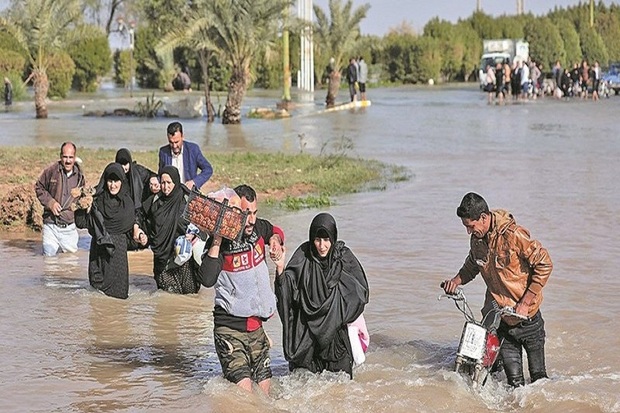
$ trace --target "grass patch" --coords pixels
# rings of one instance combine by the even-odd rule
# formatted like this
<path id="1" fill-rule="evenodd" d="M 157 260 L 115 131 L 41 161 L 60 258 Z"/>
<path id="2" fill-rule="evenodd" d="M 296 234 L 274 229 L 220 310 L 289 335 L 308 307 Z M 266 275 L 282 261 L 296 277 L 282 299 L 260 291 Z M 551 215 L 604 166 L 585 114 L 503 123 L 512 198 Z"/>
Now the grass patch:
<path id="1" fill-rule="evenodd" d="M 385 190 L 389 184 L 409 179 L 409 174 L 405 168 L 389 165 L 376 161 L 351 157 L 346 154 L 353 145 L 344 138 L 330 146 L 325 144 L 318 156 L 302 153 L 295 154 L 239 152 L 233 153 L 207 153 L 207 157 L 215 171 L 210 181 L 202 189 L 203 193 L 225 186 L 233 187 L 242 183 L 250 184 L 260 195 L 260 201 L 292 210 L 310 207 L 322 207 L 331 205 L 335 196 L 362 191 Z M 59 149 L 32 147 L 12 147 L 0 152 L 0 196 L 1 200 L 16 186 L 34 183 L 44 168 L 59 158 Z M 82 159 L 82 165 L 88 184 L 96 184 L 106 165 L 115 159 L 116 150 L 79 148 L 76 155 Z M 132 156 L 137 162 L 155 171 L 158 165 L 157 151 L 133 151 Z"/>

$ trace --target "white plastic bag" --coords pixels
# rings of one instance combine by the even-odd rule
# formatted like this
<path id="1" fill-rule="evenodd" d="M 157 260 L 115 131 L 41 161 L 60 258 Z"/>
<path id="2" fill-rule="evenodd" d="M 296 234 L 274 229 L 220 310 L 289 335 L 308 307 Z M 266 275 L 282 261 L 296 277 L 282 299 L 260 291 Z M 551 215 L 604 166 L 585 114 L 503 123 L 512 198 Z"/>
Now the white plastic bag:
<path id="1" fill-rule="evenodd" d="M 353 322 L 348 325 L 348 333 L 355 365 L 362 365 L 365 361 L 365 354 L 370 343 L 370 337 L 368 332 L 363 314 L 362 314 Z"/>

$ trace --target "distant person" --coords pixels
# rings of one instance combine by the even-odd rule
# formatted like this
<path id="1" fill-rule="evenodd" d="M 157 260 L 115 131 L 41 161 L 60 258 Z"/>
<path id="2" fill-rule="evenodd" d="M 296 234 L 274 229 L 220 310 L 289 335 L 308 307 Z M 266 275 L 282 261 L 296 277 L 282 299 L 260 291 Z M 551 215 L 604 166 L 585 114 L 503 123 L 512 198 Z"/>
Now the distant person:
<path id="1" fill-rule="evenodd" d="M 198 145 L 194 143 L 184 141 L 183 128 L 181 123 L 175 121 L 168 125 L 167 130 L 168 145 L 162 146 L 159 151 L 159 174 L 165 166 L 171 165 L 176 167 L 179 171 L 181 182 L 188 188 L 192 190 L 194 186 L 199 190 L 210 178 L 213 172 L 212 166 L 203 155 Z"/>
<path id="2" fill-rule="evenodd" d="M 361 55 L 358 60 L 358 83 L 361 101 L 366 101 L 366 85 L 368 78 L 368 66 Z"/>
<path id="3" fill-rule="evenodd" d="M 214 342 L 224 377 L 241 388 L 251 392 L 255 382 L 265 394 L 269 392 L 272 374 L 269 351 L 271 344 L 262 326 L 263 322 L 272 317 L 276 311 L 276 299 L 271 287 L 270 275 L 266 259 L 267 249 L 272 260 L 283 266 L 282 260 L 284 239 L 284 233 L 268 221 L 257 217 L 257 196 L 255 190 L 247 185 L 239 185 L 234 190 L 241 200 L 241 209 L 250 212 L 240 241 L 231 241 L 216 235 L 209 238 L 198 274 L 202 284 L 206 287 L 215 287 L 214 326 Z"/>
<path id="4" fill-rule="evenodd" d="M 13 91 L 12 84 L 9 78 L 8 77 L 4 77 L 4 98 L 5 106 L 8 110 L 8 107 L 12 105 L 13 97 Z"/>
<path id="5" fill-rule="evenodd" d="M 121 299 L 127 299 L 129 288 L 129 269 L 127 253 L 128 242 L 131 238 L 135 228 L 135 209 L 125 172 L 119 163 L 111 163 L 105 169 L 102 175 L 90 210 L 78 209 L 75 214 L 77 226 L 81 228 L 87 228 L 92 237 L 90 246 L 88 272 L 90 285 L 108 296 Z M 147 240 L 143 236 L 142 243 L 146 244 Z"/>
<path id="6" fill-rule="evenodd" d="M 277 297 L 278 311 L 282 324 L 284 354 L 291 371 L 300 368 L 316 373 L 324 371 L 345 372 L 352 378 L 354 359 L 348 328 L 349 324 L 361 324 L 360 332 L 366 343 L 369 337 L 362 315 L 369 298 L 369 290 L 366 275 L 359 261 L 350 249 L 339 239 L 335 219 L 329 213 L 320 213 L 314 217 L 310 225 L 308 241 L 301 243 L 283 270 L 284 258 L 276 262 L 275 292 Z M 354 339 L 361 340 L 356 333 Z"/>
<path id="7" fill-rule="evenodd" d="M 493 67 L 489 64 L 486 65 L 485 80 L 485 84 L 484 89 L 487 93 L 488 97 L 488 104 L 493 103 L 493 93 L 495 89 L 496 77 Z"/>
<path id="8" fill-rule="evenodd" d="M 526 100 L 529 96 L 530 80 L 530 71 L 527 62 L 521 61 L 519 62 L 520 72 L 521 94 L 522 99 Z"/>
<path id="9" fill-rule="evenodd" d="M 601 78 L 601 67 L 597 59 L 591 69 L 592 89 L 592 97 L 595 101 L 599 100 L 599 90 Z"/>
<path id="10" fill-rule="evenodd" d="M 182 90 L 186 92 L 191 92 L 191 79 L 187 73 L 183 71 L 182 71 L 177 74 L 178 82 L 179 85 Z"/>
<path id="11" fill-rule="evenodd" d="M 504 76 L 503 65 L 501 61 L 496 64 L 495 75 L 495 99 L 499 99 L 499 103 L 502 104 L 504 100 L 505 95 L 504 80 Z"/>
<path id="12" fill-rule="evenodd" d="M 588 89 L 590 78 L 590 68 L 587 59 L 583 59 L 581 63 L 579 70 L 581 91 L 581 95 L 582 99 L 588 99 Z"/>
<path id="13" fill-rule="evenodd" d="M 355 102 L 357 100 L 358 74 L 357 66 L 355 58 L 351 58 L 348 66 L 346 70 L 346 76 L 348 83 L 351 102 Z"/>
<path id="14" fill-rule="evenodd" d="M 485 200 L 480 195 L 470 192 L 464 196 L 456 212 L 470 236 L 470 249 L 463 265 L 455 276 L 441 284 L 447 294 L 454 294 L 459 286 L 467 284 L 480 273 L 486 285 L 485 303 L 482 312 L 484 316 L 495 308 L 512 307 L 517 314 L 527 317 L 526 321 L 508 315 L 502 317 L 498 331 L 498 335 L 503 342 L 500 353 L 508 384 L 515 387 L 525 385 L 523 371 L 523 349 L 527 355 L 529 374 L 531 382 L 547 377 L 545 361 L 545 323 L 540 310 L 543 299 L 542 291 L 547 282 L 553 267 L 549 254 L 539 241 L 532 239 L 528 230 L 517 224 L 513 216 L 508 211 L 499 209 L 490 211 Z"/>
<path id="15" fill-rule="evenodd" d="M 503 67 L 504 81 L 503 80 L 504 88 L 504 97 L 508 96 L 511 92 L 511 88 L 512 70 L 511 68 L 509 59 L 505 58 L 503 63 Z"/>
<path id="16" fill-rule="evenodd" d="M 80 167 L 76 162 L 76 145 L 71 142 L 66 142 L 61 145 L 59 161 L 55 162 L 44 170 L 35 184 L 35 192 L 37 197 L 44 209 L 42 234 L 43 254 L 47 256 L 53 256 L 60 252 L 77 252 L 79 235 L 74 220 L 74 212 L 70 206 L 76 198 L 72 194 L 72 189 L 85 186 L 85 179 Z"/>

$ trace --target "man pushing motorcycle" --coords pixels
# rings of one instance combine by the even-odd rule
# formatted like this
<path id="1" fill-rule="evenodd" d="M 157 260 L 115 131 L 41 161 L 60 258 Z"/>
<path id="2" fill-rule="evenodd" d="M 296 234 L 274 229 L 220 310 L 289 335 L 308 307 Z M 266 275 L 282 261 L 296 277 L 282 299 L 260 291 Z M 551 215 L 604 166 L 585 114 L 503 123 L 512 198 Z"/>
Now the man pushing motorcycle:
<path id="1" fill-rule="evenodd" d="M 541 314 L 540 307 L 543 299 L 542 290 L 548 279 L 553 267 L 549 254 L 539 241 L 531 239 L 528 230 L 516 223 L 512 215 L 507 211 L 499 209 L 491 211 L 483 197 L 475 193 L 471 192 L 464 196 L 457 210 L 457 214 L 470 235 L 470 251 L 463 265 L 455 277 L 442 283 L 442 287 L 447 294 L 454 294 L 458 286 L 466 284 L 475 278 L 480 272 L 487 286 L 483 313 L 496 306 L 503 307 L 513 307 L 517 314 L 528 317 L 527 322 L 509 315 L 503 316 L 497 333 L 503 341 L 500 352 L 508 382 L 513 387 L 525 385 L 522 360 L 523 348 L 526 351 L 531 382 L 547 377 L 544 352 L 545 336 L 544 321 Z"/>

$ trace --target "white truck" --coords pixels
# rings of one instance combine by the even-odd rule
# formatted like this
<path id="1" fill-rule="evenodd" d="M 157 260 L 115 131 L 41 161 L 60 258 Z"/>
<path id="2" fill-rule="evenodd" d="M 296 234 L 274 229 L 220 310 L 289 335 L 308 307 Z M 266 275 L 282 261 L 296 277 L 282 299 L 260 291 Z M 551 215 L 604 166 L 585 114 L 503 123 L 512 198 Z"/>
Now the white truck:
<path id="1" fill-rule="evenodd" d="M 491 39 L 487 40 L 483 40 L 483 52 L 480 63 L 479 72 L 480 88 L 483 89 L 485 85 L 486 75 L 486 66 L 489 65 L 494 68 L 498 62 L 502 63 L 507 59 L 512 67 L 513 61 L 522 61 L 526 62 L 529 58 L 529 43 L 521 39 Z"/>

